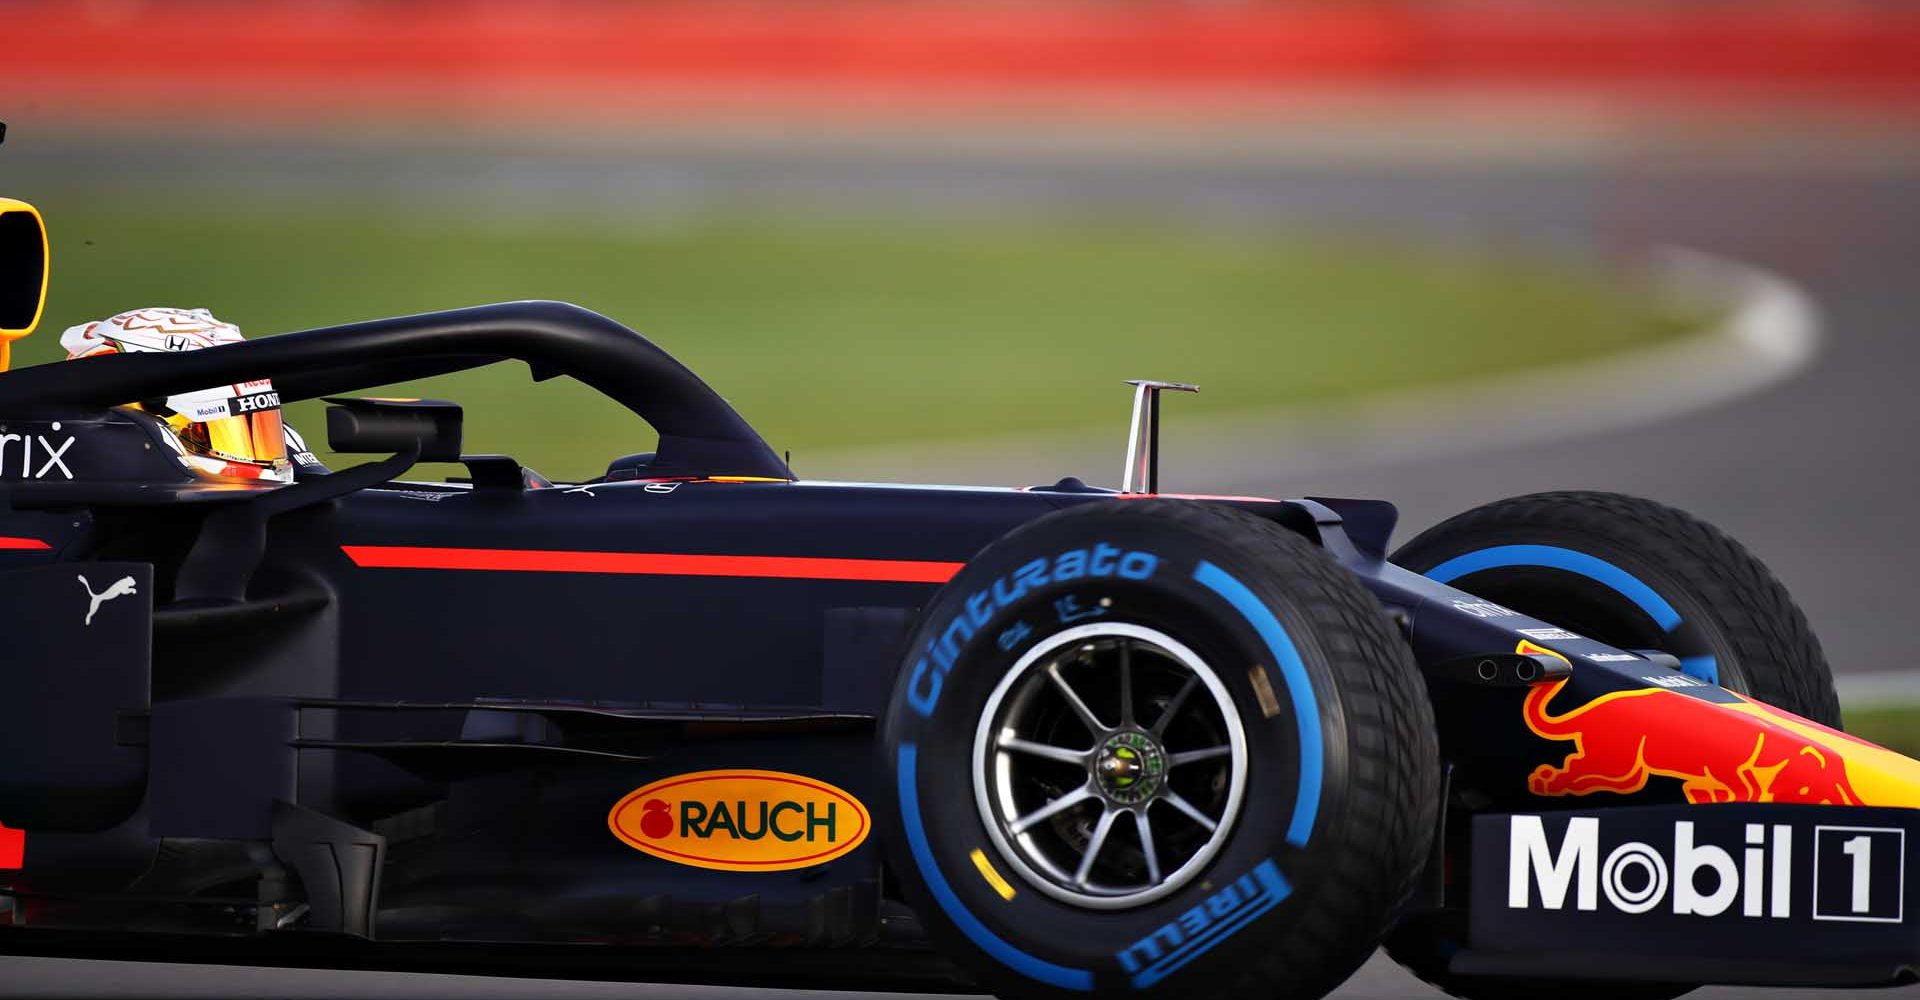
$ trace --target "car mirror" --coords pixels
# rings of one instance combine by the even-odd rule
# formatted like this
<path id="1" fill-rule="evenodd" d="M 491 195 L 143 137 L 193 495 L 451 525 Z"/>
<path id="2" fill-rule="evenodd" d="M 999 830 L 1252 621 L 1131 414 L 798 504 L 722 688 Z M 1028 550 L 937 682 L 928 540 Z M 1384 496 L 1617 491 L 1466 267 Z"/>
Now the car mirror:
<path id="1" fill-rule="evenodd" d="M 9 364 L 11 343 L 32 333 L 41 318 L 47 286 L 48 245 L 41 216 L 32 205 L 0 197 L 0 371 L 6 370 Z"/>
<path id="2" fill-rule="evenodd" d="M 437 462 L 459 461 L 462 449 L 463 410 L 457 403 L 441 400 L 328 397 L 327 426 L 329 445 L 336 452 L 346 454 L 392 454 L 418 447 L 418 461 Z"/>

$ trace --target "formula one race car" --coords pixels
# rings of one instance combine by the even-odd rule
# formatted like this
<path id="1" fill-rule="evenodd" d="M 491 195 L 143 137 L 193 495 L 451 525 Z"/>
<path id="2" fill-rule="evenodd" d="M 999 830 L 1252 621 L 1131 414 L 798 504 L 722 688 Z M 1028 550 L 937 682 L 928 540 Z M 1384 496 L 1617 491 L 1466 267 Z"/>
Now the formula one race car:
<path id="1" fill-rule="evenodd" d="M 1463 996 L 1673 997 L 1700 983 L 1862 985 L 1911 981 L 1920 949 L 1903 897 L 1920 865 L 1920 764 L 1843 734 L 1830 673 L 1801 613 L 1761 564 L 1718 531 L 1671 508 L 1615 495 L 1559 492 L 1498 502 L 1444 522 L 1388 556 L 1396 510 L 1384 501 L 1155 495 L 1158 382 L 1137 385 L 1126 487 L 953 488 L 802 481 L 721 397 L 656 346 L 611 319 L 562 303 L 522 302 L 341 326 L 201 349 L 122 352 L 0 373 L 0 621 L 6 681 L 0 729 L 0 952 L 735 982 L 915 985 L 1017 996 L 1316 997 L 1337 986 L 1382 943 L 1419 975 Z M 657 429 L 656 450 L 614 459 L 602 478 L 556 485 L 505 456 L 464 454 L 455 404 L 338 395 L 508 361 L 583 381 Z M 333 451 L 379 457 L 338 471 L 254 450 L 255 474 L 194 461 L 184 428 L 213 426 L 203 445 L 272 434 L 281 402 L 324 396 Z M 30 331 L 45 298 L 45 241 L 38 214 L 0 202 L 0 339 Z M 421 460 L 464 462 L 465 482 L 400 482 Z"/>

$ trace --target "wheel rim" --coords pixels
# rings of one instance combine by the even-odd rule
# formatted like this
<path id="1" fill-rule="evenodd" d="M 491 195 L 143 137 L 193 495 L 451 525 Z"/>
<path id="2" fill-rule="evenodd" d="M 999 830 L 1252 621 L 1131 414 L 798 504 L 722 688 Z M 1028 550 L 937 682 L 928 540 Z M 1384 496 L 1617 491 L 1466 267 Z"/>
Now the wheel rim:
<path id="1" fill-rule="evenodd" d="M 1146 904 L 1176 891 L 1199 874 L 1223 846 L 1239 813 L 1246 780 L 1247 753 L 1243 728 L 1225 684 L 1191 649 L 1155 629 L 1127 623 L 1096 623 L 1063 631 L 1036 645 L 1017 661 L 993 691 L 981 714 L 971 759 L 976 804 L 994 845 L 1022 880 L 1052 898 L 1091 909 L 1119 909 Z"/>

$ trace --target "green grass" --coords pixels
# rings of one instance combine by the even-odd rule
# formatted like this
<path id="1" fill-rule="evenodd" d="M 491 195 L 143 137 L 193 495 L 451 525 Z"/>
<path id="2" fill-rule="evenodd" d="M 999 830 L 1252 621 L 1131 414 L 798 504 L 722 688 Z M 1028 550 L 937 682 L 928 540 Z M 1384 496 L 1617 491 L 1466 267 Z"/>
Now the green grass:
<path id="1" fill-rule="evenodd" d="M 1870 708 L 1848 707 L 1843 709 L 1843 720 L 1846 731 L 1851 734 L 1912 757 L 1920 758 L 1920 705 L 1891 705 Z"/>
<path id="2" fill-rule="evenodd" d="M 1205 393 L 1179 402 L 1181 413 L 1312 402 L 1616 352 L 1673 335 L 1699 321 L 1582 268 L 1540 258 L 1498 257 L 1284 233 L 1230 236 L 1154 221 L 1041 222 L 853 219 L 743 213 L 633 220 L 561 218 L 520 211 L 506 218 L 296 202 L 145 206 L 42 194 L 54 247 L 52 289 L 44 329 L 16 352 L 20 365 L 54 359 L 63 326 L 143 305 L 205 306 L 256 335 L 390 315 L 519 298 L 563 298 L 603 312 L 651 336 L 726 394 L 775 446 L 805 456 L 828 448 L 947 439 L 1081 425 L 1115 425 L 1125 418 L 1124 377 L 1157 377 L 1202 383 Z M 610 455 L 651 447 L 645 429 L 576 384 L 531 385 L 518 365 L 446 378 L 417 391 L 467 404 L 469 451 L 505 451 L 561 476 L 596 474 Z M 322 425 L 310 408 L 293 416 L 316 435 Z"/>

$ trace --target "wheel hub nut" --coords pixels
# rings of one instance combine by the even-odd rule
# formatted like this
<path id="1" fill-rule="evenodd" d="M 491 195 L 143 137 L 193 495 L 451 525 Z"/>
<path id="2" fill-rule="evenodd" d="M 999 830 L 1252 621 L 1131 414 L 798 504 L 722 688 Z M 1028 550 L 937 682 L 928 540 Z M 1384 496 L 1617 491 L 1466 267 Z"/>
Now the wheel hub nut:
<path id="1" fill-rule="evenodd" d="M 1160 790 L 1166 770 L 1165 754 L 1154 740 L 1144 732 L 1128 731 L 1111 736 L 1101 747 L 1094 762 L 1095 776 L 1102 792 L 1111 800 L 1121 804 L 1131 805 L 1146 801 Z"/>

